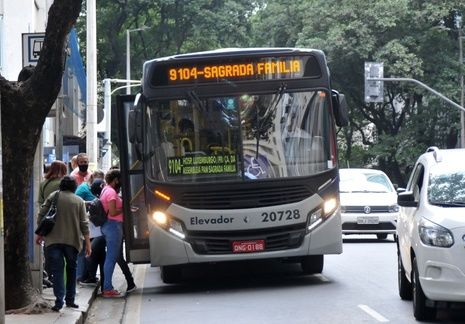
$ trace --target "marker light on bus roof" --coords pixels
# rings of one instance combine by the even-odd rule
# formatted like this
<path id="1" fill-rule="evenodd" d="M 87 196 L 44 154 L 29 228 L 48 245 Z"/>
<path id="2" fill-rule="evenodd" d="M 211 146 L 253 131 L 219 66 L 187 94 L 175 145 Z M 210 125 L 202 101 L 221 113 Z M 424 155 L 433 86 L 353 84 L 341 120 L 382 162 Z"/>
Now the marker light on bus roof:
<path id="1" fill-rule="evenodd" d="M 155 211 L 152 216 L 152 217 L 156 223 L 163 226 L 167 224 L 168 219 L 165 213 L 164 213 L 160 211 Z"/>

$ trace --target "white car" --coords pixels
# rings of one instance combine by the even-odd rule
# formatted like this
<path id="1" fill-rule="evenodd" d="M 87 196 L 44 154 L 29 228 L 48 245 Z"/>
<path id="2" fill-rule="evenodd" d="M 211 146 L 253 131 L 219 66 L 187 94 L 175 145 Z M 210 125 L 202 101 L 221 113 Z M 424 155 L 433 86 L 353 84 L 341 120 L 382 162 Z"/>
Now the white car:
<path id="1" fill-rule="evenodd" d="M 342 229 L 342 234 L 376 234 L 378 239 L 386 239 L 388 234 L 396 234 L 396 224 L 399 208 L 397 204 L 397 194 L 393 185 L 385 173 L 379 170 L 369 169 L 340 169 L 340 195 L 341 207 Z"/>
<path id="2" fill-rule="evenodd" d="M 418 158 L 411 175 L 406 190 L 398 193 L 398 202 L 401 207 L 397 225 L 398 275 L 399 296 L 405 300 L 413 300 L 414 317 L 418 320 L 430 320 L 435 318 L 437 306 L 445 306 L 452 302 L 465 302 L 465 149 L 440 150 L 433 146 Z"/>

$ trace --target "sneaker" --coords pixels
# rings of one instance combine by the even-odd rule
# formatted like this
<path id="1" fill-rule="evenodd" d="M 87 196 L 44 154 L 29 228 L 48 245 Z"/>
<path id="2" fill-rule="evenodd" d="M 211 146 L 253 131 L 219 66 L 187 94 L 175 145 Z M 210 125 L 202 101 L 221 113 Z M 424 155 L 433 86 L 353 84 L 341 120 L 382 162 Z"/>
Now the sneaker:
<path id="1" fill-rule="evenodd" d="M 130 284 L 129 283 L 126 291 L 126 293 L 130 293 L 132 292 L 137 288 L 135 284 L 133 283 Z"/>
<path id="2" fill-rule="evenodd" d="M 111 289 L 113 290 L 107 290 L 103 291 L 102 296 L 102 297 L 107 298 L 120 298 L 124 296 L 119 292 L 117 290 Z"/>
<path id="3" fill-rule="evenodd" d="M 43 288 L 49 288 L 53 287 L 53 283 L 49 280 L 45 278 L 43 280 Z"/>
<path id="4" fill-rule="evenodd" d="M 79 282 L 80 285 L 83 286 L 93 286 L 93 287 L 97 286 L 98 282 L 98 279 L 96 278 L 90 278 L 80 281 Z"/>
<path id="5" fill-rule="evenodd" d="M 73 302 L 74 303 L 66 303 L 66 307 L 73 308 L 77 308 L 75 309 L 79 308 L 79 305 L 78 305 Z"/>

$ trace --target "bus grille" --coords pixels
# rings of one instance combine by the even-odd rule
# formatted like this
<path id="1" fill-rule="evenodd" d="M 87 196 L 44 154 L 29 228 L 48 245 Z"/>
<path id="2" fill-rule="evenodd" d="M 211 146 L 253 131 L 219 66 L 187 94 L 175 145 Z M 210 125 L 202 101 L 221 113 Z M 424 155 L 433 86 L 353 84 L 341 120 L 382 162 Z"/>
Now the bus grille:
<path id="1" fill-rule="evenodd" d="M 198 192 L 185 192 L 179 204 L 187 208 L 194 209 L 230 209 L 255 208 L 293 203 L 303 200 L 309 197 L 311 194 L 305 186 L 282 186 L 271 188 L 247 188 L 205 191 Z"/>
<path id="2" fill-rule="evenodd" d="M 191 245 L 194 251 L 198 254 L 232 254 L 232 241 L 261 240 L 265 240 L 265 252 L 290 249 L 299 247 L 302 243 L 305 235 L 305 223 L 289 227 L 250 231 L 206 232 L 189 232 L 186 239 Z"/>

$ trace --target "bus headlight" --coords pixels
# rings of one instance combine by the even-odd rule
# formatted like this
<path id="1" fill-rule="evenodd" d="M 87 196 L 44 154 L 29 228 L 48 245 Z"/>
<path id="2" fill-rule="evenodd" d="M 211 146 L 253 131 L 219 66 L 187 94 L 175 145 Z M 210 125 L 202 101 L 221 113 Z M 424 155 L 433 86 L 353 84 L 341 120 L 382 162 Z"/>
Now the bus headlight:
<path id="1" fill-rule="evenodd" d="M 334 213 L 337 208 L 337 200 L 334 198 L 330 198 L 326 200 L 325 200 L 322 207 L 316 210 L 311 211 L 307 216 L 307 233 L 311 231 L 321 224 L 322 222 Z"/>
<path id="2" fill-rule="evenodd" d="M 167 223 L 168 219 L 165 213 L 164 213 L 160 211 L 155 211 L 152 216 L 153 220 L 159 225 L 162 227 L 165 227 Z"/>
<path id="3" fill-rule="evenodd" d="M 321 224 L 323 220 L 322 217 L 322 209 L 319 209 L 315 211 L 309 213 L 307 221 L 307 232 L 310 232 L 320 224 Z"/>
<path id="4" fill-rule="evenodd" d="M 153 220 L 162 228 L 166 230 L 181 239 L 184 239 L 185 237 L 184 231 L 181 223 L 177 220 L 167 216 L 164 212 L 159 211 L 155 211 L 152 215 Z"/>
<path id="5" fill-rule="evenodd" d="M 333 213 L 337 206 L 337 200 L 334 198 L 330 198 L 324 202 L 324 213 L 326 217 Z"/>

